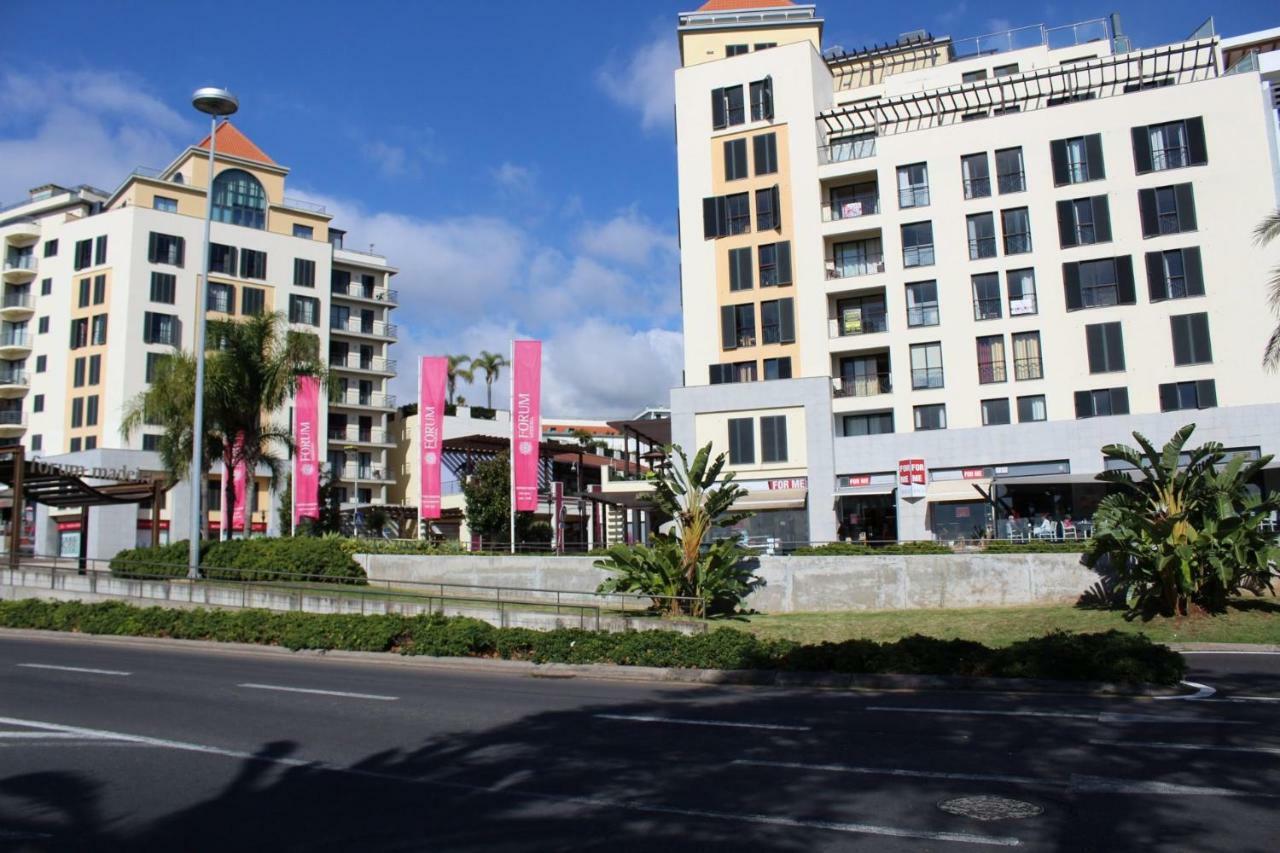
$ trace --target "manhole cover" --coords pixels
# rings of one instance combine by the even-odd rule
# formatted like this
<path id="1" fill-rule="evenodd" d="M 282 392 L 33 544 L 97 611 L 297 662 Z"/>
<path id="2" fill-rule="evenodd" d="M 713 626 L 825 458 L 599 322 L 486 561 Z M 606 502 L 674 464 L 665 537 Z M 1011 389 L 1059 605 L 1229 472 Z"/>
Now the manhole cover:
<path id="1" fill-rule="evenodd" d="M 1043 812 L 1043 808 L 1032 803 L 994 796 L 972 796 L 952 799 L 940 802 L 938 807 L 948 813 L 985 821 L 1027 818 L 1037 816 Z"/>

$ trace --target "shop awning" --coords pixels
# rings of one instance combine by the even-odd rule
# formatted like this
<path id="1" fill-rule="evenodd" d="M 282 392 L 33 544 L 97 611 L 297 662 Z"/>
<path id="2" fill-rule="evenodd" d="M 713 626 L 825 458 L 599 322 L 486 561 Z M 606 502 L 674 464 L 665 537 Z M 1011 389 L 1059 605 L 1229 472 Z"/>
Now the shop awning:
<path id="1" fill-rule="evenodd" d="M 926 490 L 926 497 L 930 502 L 951 501 L 982 501 L 986 499 L 977 489 L 983 492 L 989 492 L 991 484 L 991 479 L 969 479 L 934 481 L 928 483 Z"/>
<path id="2" fill-rule="evenodd" d="M 1084 484 L 1088 483 L 1101 484 L 1094 473 L 1060 473 L 1056 474 L 1033 475 L 1006 477 L 997 477 L 994 481 L 996 485 L 1055 485 Z"/>
<path id="3" fill-rule="evenodd" d="M 861 496 L 884 495 L 892 494 L 896 488 L 896 485 L 892 483 L 886 483 L 882 484 L 874 484 L 855 486 L 851 486 L 838 489 L 835 493 L 837 497 L 848 496 Z"/>
<path id="4" fill-rule="evenodd" d="M 795 488 L 793 489 L 783 489 L 752 491 L 741 497 L 733 504 L 733 510 L 748 510 L 752 511 L 778 509 L 798 509 L 804 507 L 807 499 L 807 488 Z"/>

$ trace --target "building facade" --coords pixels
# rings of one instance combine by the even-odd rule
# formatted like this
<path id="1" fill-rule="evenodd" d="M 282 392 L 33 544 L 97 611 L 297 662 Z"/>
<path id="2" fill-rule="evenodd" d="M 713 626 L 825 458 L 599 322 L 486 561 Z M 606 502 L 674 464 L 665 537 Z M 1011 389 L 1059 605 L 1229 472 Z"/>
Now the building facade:
<path id="1" fill-rule="evenodd" d="M 120 429 L 125 405 L 148 387 L 158 360 L 176 349 L 191 350 L 198 307 L 195 303 L 209 178 L 207 137 L 162 169 L 134 171 L 111 193 L 89 188 L 40 187 L 25 201 L 0 211 L 4 264 L 0 320 L 0 441 L 21 443 L 30 455 L 70 464 L 154 472 L 161 470 L 155 448 L 160 429 L 149 425 L 126 437 Z M 385 391 L 396 369 L 387 352 L 397 335 L 391 317 L 398 295 L 389 285 L 396 271 L 383 257 L 347 249 L 324 207 L 284 195 L 288 169 L 274 161 L 228 121 L 218 127 L 206 317 L 232 319 L 267 312 L 283 313 L 291 331 L 314 335 L 328 362 L 336 391 L 321 407 L 328 426 L 328 462 L 345 502 L 378 503 L 386 501 L 387 418 L 396 403 Z M 94 509 L 88 534 L 90 556 L 107 557 L 148 537 L 141 530 L 151 516 L 130 506 Z M 41 554 L 78 548 L 79 520 L 45 513 L 37 526 L 35 548 Z M 253 531 L 266 532 L 277 528 L 276 499 L 261 476 L 249 497 Z M 167 495 L 163 538 L 186 538 L 186 489 L 180 485 Z M 216 529 L 220 466 L 209 483 L 207 503 Z M 278 421 L 291 423 L 292 411 L 275 414 Z"/>
<path id="2" fill-rule="evenodd" d="M 1181 43 L 1138 49 L 1129 44 L 1113 17 L 1055 28 L 1035 26 L 962 41 L 918 31 L 865 50 L 822 49 L 822 24 L 815 7 L 776 0 L 713 0 L 679 22 L 682 67 L 675 74 L 685 366 L 683 387 L 672 390 L 673 438 L 685 446 L 714 443 L 752 494 L 755 532 L 791 541 L 972 538 L 999 534 L 1010 515 L 1088 516 L 1102 493 L 1092 477 L 1104 467 L 1100 448 L 1139 430 L 1159 441 L 1193 421 L 1197 436 L 1249 454 L 1280 451 L 1280 379 L 1262 369 L 1261 355 L 1275 319 L 1267 307 L 1268 257 L 1253 242 L 1253 229 L 1278 202 L 1274 90 L 1255 64 L 1225 64 L 1220 38 L 1206 26 Z"/>

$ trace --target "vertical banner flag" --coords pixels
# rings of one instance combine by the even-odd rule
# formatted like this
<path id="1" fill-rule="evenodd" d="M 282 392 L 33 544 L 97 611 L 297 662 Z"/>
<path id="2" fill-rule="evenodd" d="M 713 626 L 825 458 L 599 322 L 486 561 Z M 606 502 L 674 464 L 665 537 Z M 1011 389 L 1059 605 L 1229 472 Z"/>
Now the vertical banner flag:
<path id="1" fill-rule="evenodd" d="M 533 340 L 518 340 L 513 342 L 512 440 L 514 505 L 515 511 L 535 511 L 537 507 L 539 448 L 541 435 L 540 420 L 540 388 L 541 342 Z"/>
<path id="2" fill-rule="evenodd" d="M 233 474 L 233 482 L 235 506 L 232 512 L 231 531 L 241 530 L 248 534 L 248 528 L 246 522 L 248 516 L 246 495 L 247 477 L 247 465 L 244 459 L 244 432 L 239 432 L 236 436 L 233 452 L 233 457 L 236 461 Z"/>
<path id="3" fill-rule="evenodd" d="M 293 522 L 295 529 L 302 518 L 319 519 L 318 495 L 320 466 L 318 458 L 319 446 L 317 435 L 319 396 L 319 380 L 315 377 L 302 377 L 298 381 L 295 404 L 294 440 L 295 444 L 293 494 L 294 505 Z"/>
<path id="4" fill-rule="evenodd" d="M 419 517 L 423 519 L 441 518 L 441 482 L 444 411 L 447 380 L 447 357 L 421 357 L 420 364 L 418 412 L 419 422 L 419 440 L 421 457 L 420 476 Z"/>

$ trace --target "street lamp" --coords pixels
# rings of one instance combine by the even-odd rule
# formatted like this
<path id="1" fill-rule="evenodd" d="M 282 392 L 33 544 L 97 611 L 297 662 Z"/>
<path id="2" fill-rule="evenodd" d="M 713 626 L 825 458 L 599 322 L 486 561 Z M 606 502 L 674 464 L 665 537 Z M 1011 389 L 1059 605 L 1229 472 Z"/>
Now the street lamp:
<path id="1" fill-rule="evenodd" d="M 202 477 L 205 344 L 205 281 L 209 267 L 211 221 L 213 214 L 213 183 L 215 171 L 216 134 L 218 118 L 233 115 L 238 109 L 238 100 L 230 91 L 216 87 L 206 87 L 194 91 L 192 105 L 199 111 L 210 116 L 210 123 L 207 200 L 201 261 L 196 284 L 196 316 L 194 346 L 196 369 L 193 423 L 193 450 L 190 475 L 191 493 L 188 578 L 199 578 L 200 536 L 202 525 L 203 482 Z M 223 519 L 221 523 L 225 526 L 229 520 Z"/>

